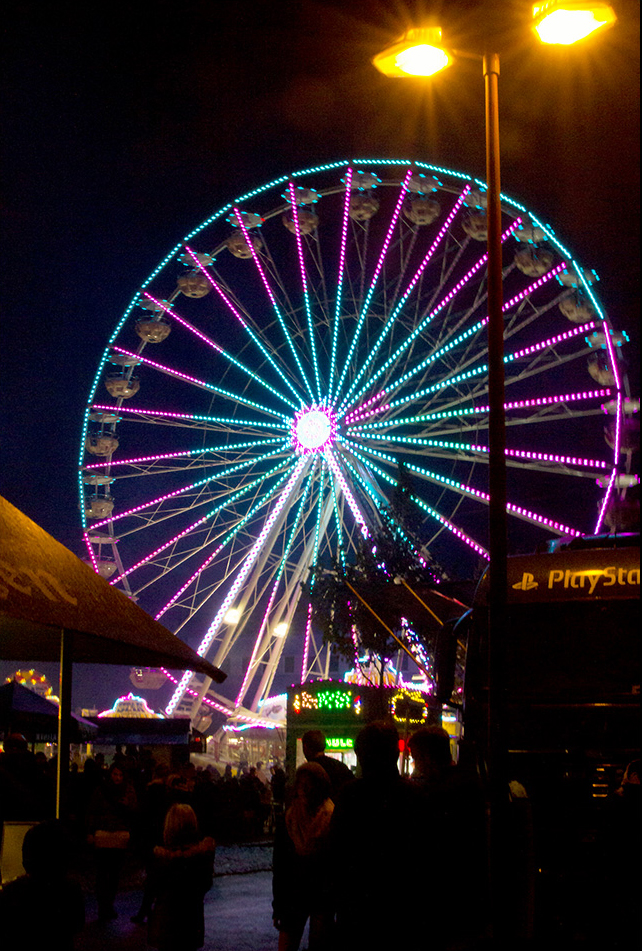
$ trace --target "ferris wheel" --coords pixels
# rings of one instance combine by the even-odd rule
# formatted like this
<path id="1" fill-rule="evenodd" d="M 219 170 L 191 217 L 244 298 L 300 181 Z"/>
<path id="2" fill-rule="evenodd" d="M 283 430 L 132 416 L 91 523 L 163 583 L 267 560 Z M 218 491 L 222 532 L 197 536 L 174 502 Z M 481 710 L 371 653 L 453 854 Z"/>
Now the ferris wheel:
<path id="1" fill-rule="evenodd" d="M 189 673 L 176 680 L 166 712 L 198 713 L 202 706 L 257 724 L 284 652 L 297 653 L 293 679 L 327 673 L 328 655 L 314 633 L 309 606 L 299 600 L 311 567 L 329 556 L 350 560 L 361 538 L 378 529 L 403 467 L 412 480 L 412 499 L 424 553 L 452 570 L 487 559 L 488 396 L 485 185 L 467 175 L 418 162 L 359 159 L 293 172 L 241 196 L 212 215 L 171 251 L 138 291 L 108 342 L 91 391 L 82 438 L 80 474 L 84 537 L 92 566 L 218 666 L 231 668 L 226 696 Z M 580 265 L 547 225 L 516 202 L 502 195 L 509 545 L 525 552 L 548 539 L 589 534 L 611 525 L 636 477 L 631 472 L 626 429 L 640 404 L 630 398 L 619 355 L 626 336 L 612 329 L 596 294 L 596 273 Z"/>

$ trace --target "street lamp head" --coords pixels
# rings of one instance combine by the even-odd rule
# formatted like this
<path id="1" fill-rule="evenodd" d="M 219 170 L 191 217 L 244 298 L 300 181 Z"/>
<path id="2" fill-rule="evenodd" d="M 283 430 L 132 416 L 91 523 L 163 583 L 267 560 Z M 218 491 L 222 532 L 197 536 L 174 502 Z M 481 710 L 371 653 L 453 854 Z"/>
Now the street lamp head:
<path id="1" fill-rule="evenodd" d="M 383 50 L 373 58 L 372 63 L 383 74 L 390 77 L 401 77 L 410 76 L 425 77 L 433 75 L 450 65 L 454 57 L 441 44 L 441 28 L 435 27 L 410 29 L 395 43 Z"/>
<path id="2" fill-rule="evenodd" d="M 548 0 L 533 5 L 533 28 L 542 42 L 547 44 L 570 45 L 583 39 L 599 29 L 611 26 L 616 22 L 616 15 L 609 4 L 602 2 L 591 2 L 591 0 Z"/>

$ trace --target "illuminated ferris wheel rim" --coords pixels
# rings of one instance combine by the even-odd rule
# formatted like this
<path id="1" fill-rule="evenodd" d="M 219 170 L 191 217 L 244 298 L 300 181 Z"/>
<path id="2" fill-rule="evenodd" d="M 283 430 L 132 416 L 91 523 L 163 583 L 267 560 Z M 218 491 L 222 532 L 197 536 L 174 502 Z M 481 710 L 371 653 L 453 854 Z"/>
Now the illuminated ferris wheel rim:
<path id="1" fill-rule="evenodd" d="M 318 375 L 304 386 L 292 383 L 296 376 L 296 368 L 284 380 L 282 394 L 291 407 L 290 411 L 273 413 L 275 430 L 283 431 L 279 435 L 283 466 L 287 468 L 287 455 L 290 451 L 298 461 L 287 482 L 280 477 L 282 508 L 287 507 L 294 497 L 301 499 L 311 469 L 317 480 L 335 480 L 357 525 L 365 523 L 345 478 L 353 478 L 366 468 L 376 473 L 380 482 L 390 481 L 389 468 L 393 461 L 393 454 L 385 452 L 386 430 L 399 425 L 405 407 L 411 407 L 407 399 L 388 406 L 389 420 L 376 416 L 380 409 L 373 400 L 360 406 L 354 380 L 341 391 L 341 383 L 325 392 Z M 402 187 L 398 204 L 411 189 L 412 176 L 426 173 L 448 177 L 450 181 L 438 182 L 440 190 L 460 197 L 458 205 L 462 207 L 462 193 L 476 186 L 483 193 L 484 183 L 467 175 L 420 162 L 359 159 L 351 162 L 342 161 L 293 172 L 248 193 L 226 205 L 205 221 L 172 250 L 142 286 L 143 294 L 160 305 L 171 319 L 182 319 L 174 312 L 173 303 L 179 292 L 160 300 L 147 290 L 168 264 L 180 256 L 183 260 L 190 254 L 192 264 L 204 270 L 201 258 L 208 258 L 213 262 L 226 246 L 226 239 L 214 243 L 214 249 L 206 255 L 192 248 L 195 237 L 228 215 L 229 223 L 238 226 L 247 240 L 252 230 L 287 212 L 292 211 L 301 260 L 301 237 L 296 210 L 330 195 L 349 193 L 352 175 L 361 176 L 360 167 L 374 166 L 388 170 L 403 169 L 405 177 L 394 176 L 376 182 L 376 188 Z M 543 236 L 559 253 L 567 270 L 574 272 L 583 292 L 591 302 L 598 322 L 606 320 L 585 272 L 556 238 L 553 231 L 516 202 L 502 195 L 503 212 L 514 218 L 526 215 L 532 227 L 541 229 Z M 118 353 L 123 359 L 138 360 L 138 356 L 115 345 L 130 314 L 141 298 L 138 293 L 113 333 L 103 357 L 90 397 L 93 402 L 101 373 L 111 355 Z M 346 177 L 320 190 L 296 188 L 294 183 L 305 177 L 341 169 Z M 254 203 L 267 193 L 283 186 L 282 202 L 259 217 L 243 208 L 246 202 Z M 404 453 L 424 455 L 428 443 L 414 435 L 405 437 Z M 453 450 L 446 439 L 432 440 L 431 451 L 436 456 Z M 483 493 L 471 486 L 459 486 L 463 496 L 484 501 Z M 411 465 L 421 476 L 446 486 L 449 480 Z M 533 466 L 538 465 L 537 453 L 522 453 L 518 465 Z M 465 458 L 466 453 L 483 453 L 484 446 L 469 444 L 457 450 Z M 533 513 L 514 505 L 512 513 L 527 520 Z M 83 436 L 87 433 L 90 414 L 97 406 L 90 401 Z M 306 342 L 305 332 L 300 330 L 293 337 L 297 344 Z M 333 320 L 329 310 L 325 316 L 315 318 L 329 326 Z M 287 355 L 287 346 L 282 341 L 273 352 Z M 108 526 L 111 532 L 114 520 L 108 518 L 93 528 Z M 152 367 L 159 365 L 140 357 L 140 364 Z M 131 411 L 122 407 L 122 400 L 115 410 L 124 414 Z M 237 408 L 243 409 L 244 399 L 239 392 Z M 306 201 L 299 202 L 299 192 L 306 192 Z M 360 444 L 364 437 L 371 441 L 368 447 Z M 252 427 L 269 425 L 255 420 Z M 558 456 L 558 463 L 573 458 Z M 304 305 L 300 303 L 297 311 L 304 313 Z M 606 333 L 606 344 L 610 345 L 610 333 Z M 404 317 L 403 312 L 398 315 L 400 323 Z M 605 494 L 607 499 L 612 479 Z"/>

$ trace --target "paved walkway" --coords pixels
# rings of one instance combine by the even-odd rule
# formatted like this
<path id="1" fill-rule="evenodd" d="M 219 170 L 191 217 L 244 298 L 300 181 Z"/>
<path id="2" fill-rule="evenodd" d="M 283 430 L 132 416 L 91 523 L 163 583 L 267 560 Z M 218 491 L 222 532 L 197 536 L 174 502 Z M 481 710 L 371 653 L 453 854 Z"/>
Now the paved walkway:
<path id="1" fill-rule="evenodd" d="M 203 951 L 276 951 L 279 936 L 272 924 L 272 873 L 269 869 L 271 849 L 250 847 L 217 848 L 216 874 L 212 888 L 205 898 L 205 943 Z M 114 922 L 98 924 L 95 900 L 92 894 L 86 896 L 86 927 L 77 940 L 76 951 L 147 951 L 146 928 L 131 923 L 130 918 L 138 911 L 142 892 L 140 887 L 125 887 L 117 896 L 116 907 L 119 917 Z M 305 937 L 301 947 L 308 946 Z M 256 868 L 264 869 L 259 871 L 249 871 Z"/>

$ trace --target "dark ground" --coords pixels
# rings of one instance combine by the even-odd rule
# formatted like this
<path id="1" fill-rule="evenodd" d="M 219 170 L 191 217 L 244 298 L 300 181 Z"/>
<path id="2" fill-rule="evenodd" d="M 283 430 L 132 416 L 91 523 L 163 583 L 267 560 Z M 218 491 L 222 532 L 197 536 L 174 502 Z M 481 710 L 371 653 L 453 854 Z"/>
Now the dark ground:
<path id="1" fill-rule="evenodd" d="M 204 951 L 269 951 L 277 948 L 278 935 L 272 924 L 272 880 L 271 867 L 272 853 L 271 842 L 258 845 L 221 846 L 217 848 L 214 884 L 205 899 L 205 939 Z M 93 894 L 93 877 L 89 866 L 82 867 L 79 872 L 85 893 L 86 911 L 86 925 L 76 944 L 76 951 L 147 951 L 146 928 L 131 923 L 130 919 L 139 909 L 142 893 L 143 875 L 139 865 L 132 863 L 126 868 L 116 902 L 117 920 L 106 924 L 98 923 L 96 904 Z"/>

